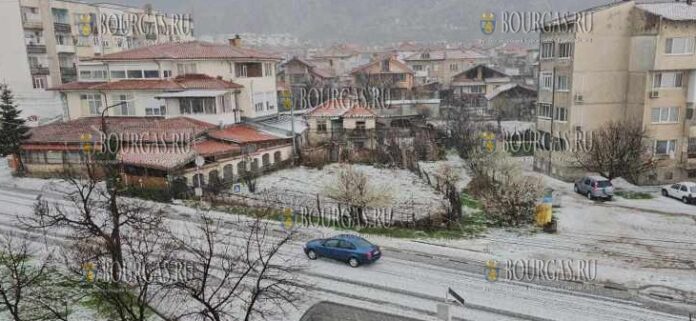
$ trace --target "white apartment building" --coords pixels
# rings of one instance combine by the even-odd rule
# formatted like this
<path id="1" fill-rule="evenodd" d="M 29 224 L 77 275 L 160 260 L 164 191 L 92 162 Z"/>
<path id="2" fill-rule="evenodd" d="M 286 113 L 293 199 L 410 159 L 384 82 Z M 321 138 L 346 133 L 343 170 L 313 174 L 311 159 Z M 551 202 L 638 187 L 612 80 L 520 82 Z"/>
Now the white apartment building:
<path id="1" fill-rule="evenodd" d="M 167 43 L 103 55 L 90 61 L 81 63 L 77 66 L 79 80 L 53 88 L 62 93 L 65 101 L 65 118 L 70 119 L 98 116 L 107 108 L 106 115 L 115 116 L 161 116 L 170 117 L 185 116 L 217 125 L 226 125 L 250 119 L 263 119 L 277 114 L 276 67 L 281 58 L 263 52 L 241 47 L 241 39 L 235 38 L 228 44 L 218 44 L 196 41 L 180 43 Z"/>
<path id="2" fill-rule="evenodd" d="M 184 41 L 193 39 L 193 24 L 190 16 L 184 13 L 166 14 L 147 8 L 136 8 L 104 3 L 97 4 L 68 0 L 8 0 L 0 2 L 0 18 L 2 18 L 3 31 L 0 37 L 4 46 L 0 58 L 0 81 L 8 84 L 13 91 L 18 104 L 24 116 L 43 121 L 59 116 L 62 112 L 60 96 L 46 89 L 77 80 L 77 71 L 76 66 L 80 61 L 101 55 L 158 43 L 172 41 Z M 120 27 L 123 22 L 136 17 L 142 22 L 137 29 Z M 172 26 L 178 26 L 169 30 L 158 27 L 158 19 Z"/>

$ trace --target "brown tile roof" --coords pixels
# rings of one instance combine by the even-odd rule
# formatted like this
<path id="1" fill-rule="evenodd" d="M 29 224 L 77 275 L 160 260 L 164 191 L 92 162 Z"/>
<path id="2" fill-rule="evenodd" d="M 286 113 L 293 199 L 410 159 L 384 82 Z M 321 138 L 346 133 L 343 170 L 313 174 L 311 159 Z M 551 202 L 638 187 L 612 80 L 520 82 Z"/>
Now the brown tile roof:
<path id="1" fill-rule="evenodd" d="M 203 134 L 208 130 L 215 127 L 215 125 L 185 117 L 180 117 L 165 119 L 158 117 L 106 117 L 107 132 L 123 135 L 123 140 L 140 139 L 144 142 L 157 141 L 171 142 L 177 140 L 192 139 Z M 98 141 L 101 136 L 101 117 L 88 117 L 65 122 L 54 123 L 36 127 L 30 129 L 31 137 L 24 142 L 27 144 L 81 143 L 86 139 L 92 142 Z"/>
<path id="2" fill-rule="evenodd" d="M 243 86 L 233 82 L 200 74 L 186 74 L 188 75 L 179 76 L 173 79 L 131 79 L 108 82 L 73 82 L 49 89 L 52 90 L 68 91 L 75 90 L 164 90 L 173 91 L 189 89 L 231 89 L 242 88 Z"/>
<path id="3" fill-rule="evenodd" d="M 365 104 L 351 100 L 346 100 L 332 99 L 318 106 L 308 113 L 307 116 L 312 117 L 377 117 Z"/>
<path id="4" fill-rule="evenodd" d="M 164 59 L 229 59 L 240 58 L 267 59 L 280 60 L 278 56 L 264 52 L 252 49 L 232 46 L 228 44 L 221 44 L 199 41 L 191 41 L 182 43 L 172 42 L 166 43 L 113 53 L 94 58 L 96 60 L 113 60 L 117 61 L 122 60 L 141 60 Z"/>
<path id="5" fill-rule="evenodd" d="M 275 136 L 269 133 L 260 130 L 252 126 L 245 124 L 238 124 L 222 129 L 213 130 L 207 133 L 212 138 L 221 140 L 234 142 L 239 144 L 252 143 L 284 139 L 283 137 Z"/>
<path id="6" fill-rule="evenodd" d="M 233 143 L 225 143 L 217 141 L 211 140 L 206 140 L 201 142 L 197 142 L 192 145 L 193 150 L 198 154 L 202 156 L 216 156 L 225 154 L 229 154 L 239 152 L 241 149 L 240 145 Z"/>
<path id="7" fill-rule="evenodd" d="M 150 151 L 146 153 L 142 152 L 134 152 L 126 150 L 119 151 L 118 159 L 125 164 L 130 165 L 156 169 L 163 170 L 170 170 L 178 168 L 194 160 L 197 154 L 191 149 L 187 150 L 183 149 L 177 150 L 173 149 L 165 150 L 158 151 Z"/>
<path id="8" fill-rule="evenodd" d="M 392 56 L 388 58 L 390 61 L 390 71 L 385 73 L 397 73 L 395 72 L 414 74 L 413 70 L 409 66 Z M 359 73 L 372 66 L 376 64 L 382 64 L 382 59 L 378 59 L 371 62 L 361 66 L 357 67 L 351 71 L 351 74 Z M 392 71 L 392 66 L 397 68 Z M 382 73 L 381 71 L 377 73 Z"/>

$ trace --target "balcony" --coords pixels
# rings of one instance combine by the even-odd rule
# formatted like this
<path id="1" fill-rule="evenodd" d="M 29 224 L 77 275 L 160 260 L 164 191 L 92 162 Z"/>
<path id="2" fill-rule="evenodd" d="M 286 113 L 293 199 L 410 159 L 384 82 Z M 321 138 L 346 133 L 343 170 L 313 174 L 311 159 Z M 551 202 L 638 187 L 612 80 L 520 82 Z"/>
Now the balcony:
<path id="1" fill-rule="evenodd" d="M 30 71 L 32 75 L 48 75 L 50 72 L 48 67 L 47 66 L 39 65 L 30 65 Z"/>
<path id="2" fill-rule="evenodd" d="M 39 19 L 30 19 L 26 18 L 28 19 L 23 19 L 22 25 L 23 23 L 23 28 L 28 29 L 43 29 L 43 24 L 41 20 Z"/>
<path id="3" fill-rule="evenodd" d="M 44 44 L 40 44 L 30 43 L 31 44 L 27 44 L 27 53 L 32 54 L 44 54 L 48 51 L 46 51 L 46 47 Z"/>
<path id="4" fill-rule="evenodd" d="M 54 31 L 58 33 L 71 33 L 71 25 L 68 23 L 55 22 L 54 25 Z"/>
<path id="5" fill-rule="evenodd" d="M 57 46 L 56 44 L 56 51 L 59 53 L 75 53 L 75 46 L 70 44 L 71 45 L 62 45 L 58 44 Z"/>
<path id="6" fill-rule="evenodd" d="M 63 83 L 72 82 L 77 80 L 77 75 L 76 68 L 72 67 L 60 67 L 61 76 L 61 80 Z"/>

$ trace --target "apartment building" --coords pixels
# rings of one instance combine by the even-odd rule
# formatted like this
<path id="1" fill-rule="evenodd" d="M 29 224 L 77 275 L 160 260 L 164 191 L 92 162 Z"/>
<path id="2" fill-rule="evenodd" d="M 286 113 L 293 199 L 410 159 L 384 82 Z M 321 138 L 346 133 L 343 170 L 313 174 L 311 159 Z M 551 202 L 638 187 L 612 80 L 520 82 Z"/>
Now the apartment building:
<path id="1" fill-rule="evenodd" d="M 79 61 L 101 55 L 158 43 L 172 41 L 184 41 L 193 39 L 193 24 L 190 16 L 184 13 L 167 14 L 147 8 L 136 8 L 104 3 L 97 4 L 68 0 L 9 0 L 0 4 L 0 9 L 4 29 L 2 37 L 3 44 L 11 49 L 4 53 L 0 70 L 6 83 L 13 89 L 19 105 L 27 117 L 33 115 L 47 117 L 57 116 L 62 112 L 59 96 L 52 92 L 45 92 L 45 89 L 77 80 L 77 65 Z"/>
<path id="2" fill-rule="evenodd" d="M 654 183 L 696 178 L 696 122 L 693 113 L 696 96 L 696 54 L 694 49 L 696 40 L 696 8 L 691 1 L 643 4 L 632 1 L 623 1 L 589 9 L 583 12 L 592 15 L 592 29 L 581 28 L 576 25 L 566 26 L 553 23 L 541 33 L 537 127 L 548 141 L 550 137 L 557 137 L 556 151 L 538 151 L 535 155 L 535 168 L 563 178 L 576 178 L 584 173 L 572 164 L 572 155 L 568 148 L 574 142 L 558 138 L 583 136 L 599 128 L 608 121 L 632 120 L 640 122 L 646 130 L 658 165 L 655 171 L 647 174 L 640 181 Z"/>
<path id="3" fill-rule="evenodd" d="M 423 50 L 409 56 L 404 59 L 408 66 L 414 70 L 416 84 L 421 85 L 435 82 L 439 82 L 445 89 L 449 88 L 453 76 L 475 65 L 486 63 L 488 61 L 488 57 L 476 52 L 470 50 L 452 49 L 444 50 Z"/>
<path id="4" fill-rule="evenodd" d="M 178 43 L 166 43 L 103 55 L 77 65 L 78 81 L 65 84 L 52 89 L 62 92 L 66 106 L 66 118 L 75 119 L 100 115 L 107 108 L 106 116 L 157 116 L 172 117 L 185 116 L 209 123 L 227 125 L 246 120 L 259 120 L 277 115 L 278 105 L 275 68 L 280 58 L 270 54 L 242 47 L 240 38 L 233 38 L 227 45 L 197 41 Z"/>

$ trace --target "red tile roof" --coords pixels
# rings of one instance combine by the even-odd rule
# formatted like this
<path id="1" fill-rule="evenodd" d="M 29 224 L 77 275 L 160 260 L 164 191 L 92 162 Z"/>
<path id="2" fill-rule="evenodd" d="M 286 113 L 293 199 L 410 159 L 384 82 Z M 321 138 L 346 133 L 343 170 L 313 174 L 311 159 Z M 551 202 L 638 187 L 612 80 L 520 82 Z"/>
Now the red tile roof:
<path id="1" fill-rule="evenodd" d="M 359 102 L 351 100 L 346 100 L 332 99 L 318 106 L 308 113 L 307 116 L 312 117 L 376 117 L 376 114 L 369 110 L 369 107 Z"/>
<path id="2" fill-rule="evenodd" d="M 210 129 L 216 127 L 215 125 L 185 117 L 180 117 L 165 119 L 158 117 L 106 117 L 106 124 L 109 133 L 123 134 L 123 140 L 140 139 L 144 142 L 172 142 L 178 140 L 189 140 L 201 135 Z M 36 127 L 30 129 L 31 137 L 24 142 L 27 144 L 81 143 L 86 139 L 92 142 L 98 141 L 101 136 L 101 117 L 88 117 L 65 122 L 54 123 Z"/>
<path id="3" fill-rule="evenodd" d="M 182 149 L 178 150 L 172 149 L 167 150 L 145 152 L 134 152 L 126 150 L 119 151 L 118 159 L 125 164 L 142 167 L 164 170 L 170 170 L 178 168 L 194 160 L 196 153 L 192 149 L 186 150 Z"/>
<path id="4" fill-rule="evenodd" d="M 104 55 L 94 58 L 94 60 L 112 61 L 129 60 L 175 59 L 231 59 L 238 58 L 269 59 L 278 60 L 281 58 L 272 54 L 247 48 L 237 47 L 227 44 L 221 44 L 199 41 L 190 41 L 181 43 L 171 42 L 133 49 Z"/>
<path id="5" fill-rule="evenodd" d="M 388 72 L 384 72 L 380 70 L 380 71 L 375 73 L 407 73 L 412 74 L 414 73 L 412 69 L 404 63 L 392 56 L 384 59 L 389 59 L 390 63 L 390 67 Z M 359 66 L 352 70 L 351 73 L 352 74 L 363 72 L 366 69 L 377 64 L 381 64 L 383 59 L 376 59 L 371 62 L 361 66 Z"/>
<path id="6" fill-rule="evenodd" d="M 197 152 L 200 156 L 215 156 L 232 153 L 239 152 L 241 149 L 240 145 L 233 143 L 225 143 L 217 141 L 211 140 L 206 140 L 201 142 L 197 142 L 193 144 L 193 150 Z"/>
<path id="7" fill-rule="evenodd" d="M 273 135 L 262 131 L 252 126 L 244 124 L 238 124 L 223 129 L 213 130 L 207 133 L 209 136 L 216 139 L 238 143 L 242 144 L 247 143 L 255 143 L 267 141 L 271 141 L 285 139 L 285 138 Z"/>
<path id="8" fill-rule="evenodd" d="M 69 91 L 72 90 L 168 90 L 173 91 L 189 89 L 231 89 L 242 88 L 243 86 L 233 82 L 200 74 L 186 74 L 188 75 L 179 76 L 173 79 L 132 79 L 109 82 L 71 82 L 58 87 L 51 88 L 51 90 Z"/>

